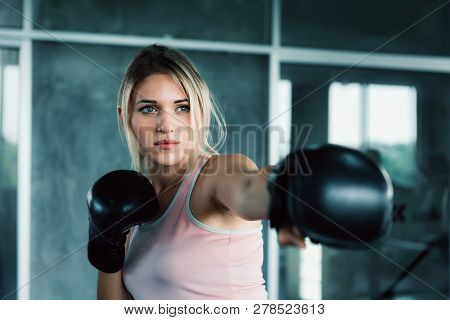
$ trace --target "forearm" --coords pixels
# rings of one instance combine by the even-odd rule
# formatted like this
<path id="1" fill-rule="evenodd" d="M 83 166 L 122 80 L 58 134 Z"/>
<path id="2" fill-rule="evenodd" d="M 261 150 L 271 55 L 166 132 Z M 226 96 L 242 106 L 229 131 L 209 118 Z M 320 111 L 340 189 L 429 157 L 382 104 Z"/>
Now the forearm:
<path id="1" fill-rule="evenodd" d="M 99 271 L 98 277 L 97 296 L 98 300 L 123 300 L 132 299 L 125 287 L 123 283 L 122 276 L 122 271 L 114 273 L 106 273 Z"/>

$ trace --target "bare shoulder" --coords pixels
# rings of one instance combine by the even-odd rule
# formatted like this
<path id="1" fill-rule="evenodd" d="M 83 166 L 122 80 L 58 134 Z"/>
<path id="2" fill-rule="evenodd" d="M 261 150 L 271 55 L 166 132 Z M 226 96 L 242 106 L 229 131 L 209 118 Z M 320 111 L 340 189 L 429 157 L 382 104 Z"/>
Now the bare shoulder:
<path id="1" fill-rule="evenodd" d="M 218 179 L 226 175 L 231 176 L 239 173 L 258 170 L 258 168 L 254 161 L 248 157 L 242 154 L 238 153 L 231 154 L 225 154 L 215 155 L 211 156 L 203 171 L 203 174 Z"/>
<path id="2" fill-rule="evenodd" d="M 257 172 L 258 168 L 254 161 L 242 154 L 238 153 L 231 154 L 211 155 L 200 174 L 198 182 L 198 189 L 194 191 L 194 196 L 193 207 L 197 209 L 198 216 L 210 225 L 230 229 L 250 229 L 260 225 L 260 221 L 248 221 L 241 218 L 238 215 L 228 203 L 233 201 L 226 201 L 233 198 L 234 190 L 239 190 L 236 186 L 242 182 L 242 172 L 249 172 L 247 171 Z"/>
<path id="3" fill-rule="evenodd" d="M 232 185 L 233 183 L 241 174 L 259 170 L 254 161 L 242 154 L 238 153 L 234 153 L 232 154 L 223 154 L 211 156 L 201 173 L 204 178 L 205 184 L 210 191 L 217 191 L 217 187 L 220 183 L 223 186 Z"/>

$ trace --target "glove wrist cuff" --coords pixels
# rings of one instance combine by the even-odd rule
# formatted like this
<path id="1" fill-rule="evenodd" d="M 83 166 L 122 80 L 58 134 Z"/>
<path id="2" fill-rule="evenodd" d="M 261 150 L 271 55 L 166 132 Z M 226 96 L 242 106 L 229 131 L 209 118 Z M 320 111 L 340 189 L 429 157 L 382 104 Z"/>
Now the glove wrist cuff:
<path id="1" fill-rule="evenodd" d="M 274 228 L 278 231 L 282 226 L 289 223 L 288 216 L 286 199 L 287 193 L 286 195 L 287 178 L 283 174 L 283 167 L 284 169 L 283 161 L 282 161 L 268 173 L 267 178 L 268 178 L 267 185 L 268 190 L 270 195 L 269 214 L 270 227 Z"/>

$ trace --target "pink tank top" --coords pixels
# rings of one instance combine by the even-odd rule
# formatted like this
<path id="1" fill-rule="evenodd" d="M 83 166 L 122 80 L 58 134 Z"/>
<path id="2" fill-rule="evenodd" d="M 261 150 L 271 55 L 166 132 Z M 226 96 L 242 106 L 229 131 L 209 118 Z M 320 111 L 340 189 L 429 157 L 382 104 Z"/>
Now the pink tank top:
<path id="1" fill-rule="evenodd" d="M 256 229 L 238 230 L 226 230 L 206 225 L 196 219 L 190 208 L 190 198 L 199 174 L 207 161 L 208 157 L 200 157 L 192 174 L 182 182 L 170 204 L 161 216 L 152 223 L 143 224 L 133 227 L 123 270 L 123 282 L 134 299 L 162 300 L 189 299 L 203 300 L 214 299 L 228 300 L 233 299 L 268 299 L 262 272 L 263 250 L 262 225 Z"/>

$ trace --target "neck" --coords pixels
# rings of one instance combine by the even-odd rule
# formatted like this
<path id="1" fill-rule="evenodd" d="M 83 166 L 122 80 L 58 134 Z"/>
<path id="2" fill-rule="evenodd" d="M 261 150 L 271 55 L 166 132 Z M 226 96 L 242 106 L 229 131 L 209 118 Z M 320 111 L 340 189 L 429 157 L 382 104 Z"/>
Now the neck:
<path id="1" fill-rule="evenodd" d="M 187 170 L 189 162 L 189 159 L 186 159 L 177 164 L 173 165 L 162 165 L 158 163 L 151 163 L 150 170 L 149 178 L 157 194 L 162 192 L 167 191 L 178 186 Z"/>

